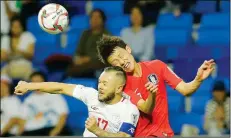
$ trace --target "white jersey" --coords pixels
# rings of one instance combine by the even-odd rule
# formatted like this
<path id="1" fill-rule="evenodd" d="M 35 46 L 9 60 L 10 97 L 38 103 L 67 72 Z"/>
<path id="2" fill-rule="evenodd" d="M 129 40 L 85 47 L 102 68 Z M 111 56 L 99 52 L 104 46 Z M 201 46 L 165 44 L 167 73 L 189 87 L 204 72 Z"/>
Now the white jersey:
<path id="1" fill-rule="evenodd" d="M 116 103 L 117 104 L 110 105 L 103 103 L 98 100 L 98 91 L 92 88 L 81 86 L 83 85 L 77 85 L 73 93 L 73 97 L 77 98 L 84 102 L 87 105 L 90 117 L 94 116 L 97 120 L 98 126 L 102 129 L 108 132 L 116 133 L 121 131 L 131 135 L 132 137 L 134 134 L 136 125 L 137 125 L 138 120 L 139 116 L 139 112 L 136 106 L 131 103 L 130 100 L 126 99 L 127 98 L 122 98 L 120 102 Z M 83 136 L 86 137 L 95 137 L 97 136 L 86 129 L 85 130 Z"/>

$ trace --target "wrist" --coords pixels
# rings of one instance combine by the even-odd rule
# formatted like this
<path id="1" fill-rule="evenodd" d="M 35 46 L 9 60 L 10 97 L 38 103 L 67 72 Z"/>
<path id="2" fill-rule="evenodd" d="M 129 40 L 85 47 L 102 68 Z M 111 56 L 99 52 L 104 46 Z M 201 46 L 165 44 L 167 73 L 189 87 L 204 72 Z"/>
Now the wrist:
<path id="1" fill-rule="evenodd" d="M 203 81 L 204 80 L 200 79 L 197 75 L 194 79 L 195 82 L 198 83 L 202 83 Z"/>
<path id="2" fill-rule="evenodd" d="M 93 130 L 92 128 L 92 133 L 97 134 L 95 133 L 99 132 L 99 128 L 100 129 L 97 125 Z"/>

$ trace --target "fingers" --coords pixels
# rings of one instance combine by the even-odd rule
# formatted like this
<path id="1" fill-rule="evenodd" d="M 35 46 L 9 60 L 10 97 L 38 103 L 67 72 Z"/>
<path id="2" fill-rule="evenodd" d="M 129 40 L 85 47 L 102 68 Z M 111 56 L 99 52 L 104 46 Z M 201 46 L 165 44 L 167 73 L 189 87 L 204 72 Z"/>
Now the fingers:
<path id="1" fill-rule="evenodd" d="M 158 90 L 158 85 L 154 85 L 153 83 L 149 82 L 145 84 L 146 89 L 150 92 L 153 93 L 157 92 Z"/>

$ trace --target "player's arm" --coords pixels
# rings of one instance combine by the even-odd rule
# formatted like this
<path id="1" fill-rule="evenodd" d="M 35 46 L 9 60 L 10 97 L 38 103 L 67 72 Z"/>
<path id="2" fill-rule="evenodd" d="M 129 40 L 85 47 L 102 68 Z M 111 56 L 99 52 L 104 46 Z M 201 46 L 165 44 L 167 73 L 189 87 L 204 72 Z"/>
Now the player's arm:
<path id="1" fill-rule="evenodd" d="M 88 130 L 96 135 L 96 136 L 101 137 L 133 137 L 139 117 L 139 112 L 137 108 L 133 105 L 132 104 L 132 108 L 128 107 L 128 110 L 129 108 L 131 112 L 128 112 L 124 118 L 121 118 L 122 123 L 120 127 L 119 132 L 117 133 L 108 132 L 102 129 L 97 126 L 97 122 L 95 118 L 93 117 L 89 117 L 86 122 L 85 126 Z"/>
<path id="2" fill-rule="evenodd" d="M 135 92 L 132 92 L 130 93 L 134 95 L 130 95 L 131 99 L 130 99 L 132 103 L 136 105 L 138 109 L 144 113 L 148 114 L 152 114 L 154 107 L 155 107 L 156 93 L 158 90 L 158 86 L 153 84 L 153 83 L 148 82 L 145 86 L 148 91 L 149 91 L 149 95 L 147 99 L 145 100 L 143 99 L 139 96 L 135 94 L 133 93 Z M 131 91 L 129 90 L 128 90 L 126 91 Z"/>
<path id="3" fill-rule="evenodd" d="M 197 74 L 194 80 L 190 82 L 186 83 L 183 81 L 182 81 L 176 86 L 176 90 L 183 94 L 184 95 L 189 95 L 195 92 L 199 87 L 203 81 L 205 79 L 211 74 L 214 69 L 213 65 L 215 64 L 213 59 L 208 61 L 204 61 L 204 62 L 200 67 L 198 70 Z"/>
<path id="4" fill-rule="evenodd" d="M 149 95 L 147 99 L 145 101 L 144 99 L 140 99 L 137 103 L 137 108 L 141 111 L 147 114 L 152 114 L 153 110 L 155 106 L 155 102 L 156 94 L 154 93 L 149 93 Z"/>
<path id="5" fill-rule="evenodd" d="M 205 61 L 200 67 L 198 70 L 197 74 L 194 80 L 190 82 L 187 83 L 185 82 L 174 73 L 166 64 L 161 61 L 157 61 L 159 65 L 162 69 L 162 75 L 166 83 L 179 92 L 184 95 L 189 95 L 196 91 L 199 87 L 204 79 L 206 79 L 211 73 L 213 69 L 214 61 L 215 60 L 208 60 L 210 61 Z"/>
<path id="6" fill-rule="evenodd" d="M 71 96 L 73 95 L 73 92 L 76 86 L 77 85 L 61 83 L 53 82 L 48 82 L 32 83 L 34 82 L 29 83 L 22 81 L 21 80 L 15 88 L 15 93 L 19 95 L 22 95 L 29 91 L 39 91 L 54 94 L 63 94 Z"/>

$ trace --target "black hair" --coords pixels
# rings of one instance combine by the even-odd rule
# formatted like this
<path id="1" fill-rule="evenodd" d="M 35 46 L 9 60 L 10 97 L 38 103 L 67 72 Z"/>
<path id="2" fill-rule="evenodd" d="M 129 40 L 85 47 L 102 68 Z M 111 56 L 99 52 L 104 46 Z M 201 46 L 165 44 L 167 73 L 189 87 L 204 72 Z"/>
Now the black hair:
<path id="1" fill-rule="evenodd" d="M 127 79 L 126 74 L 126 73 L 121 67 L 115 66 L 110 66 L 105 68 L 104 67 L 104 72 L 108 72 L 112 71 L 116 72 L 116 76 L 117 76 L 123 79 L 125 85 Z"/>
<path id="2" fill-rule="evenodd" d="M 105 64 L 109 64 L 107 60 L 107 59 L 114 51 L 116 47 L 119 47 L 125 49 L 127 44 L 121 39 L 120 38 L 115 36 L 103 35 L 100 40 L 97 41 L 97 53 L 99 58 L 101 62 Z"/>
<path id="3" fill-rule="evenodd" d="M 106 23 L 107 18 L 105 14 L 102 10 L 97 8 L 97 9 L 92 10 L 90 14 L 90 18 L 91 18 L 94 12 L 99 12 L 103 21 L 103 26 L 105 26 L 105 21 Z"/>
<path id="4" fill-rule="evenodd" d="M 130 10 L 130 17 L 132 13 L 132 10 L 136 8 L 137 9 L 139 10 L 142 15 L 142 22 L 141 26 L 144 27 L 145 26 L 144 21 L 144 17 L 145 19 L 144 13 L 141 7 L 142 6 L 137 5 L 133 6 Z M 131 27 L 133 25 L 131 21 L 130 24 Z"/>
<path id="5" fill-rule="evenodd" d="M 213 89 L 211 90 L 216 91 L 226 91 L 226 88 L 224 82 L 220 80 L 219 80 L 215 82 L 213 86 Z"/>
<path id="6" fill-rule="evenodd" d="M 47 76 L 44 72 L 40 71 L 36 71 L 34 72 L 30 75 L 30 79 L 31 81 L 32 77 L 37 76 L 35 75 L 41 76 L 44 80 L 45 83 L 47 80 Z"/>
<path id="7" fill-rule="evenodd" d="M 24 25 L 22 20 L 21 20 L 20 16 L 16 15 L 12 17 L 10 21 L 10 28 L 11 28 L 14 21 L 19 21 L 22 27 L 23 31 L 25 30 L 25 25 Z M 10 30 L 9 31 L 9 35 L 12 36 L 12 34 L 11 29 Z"/>

